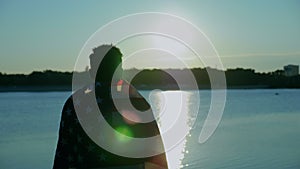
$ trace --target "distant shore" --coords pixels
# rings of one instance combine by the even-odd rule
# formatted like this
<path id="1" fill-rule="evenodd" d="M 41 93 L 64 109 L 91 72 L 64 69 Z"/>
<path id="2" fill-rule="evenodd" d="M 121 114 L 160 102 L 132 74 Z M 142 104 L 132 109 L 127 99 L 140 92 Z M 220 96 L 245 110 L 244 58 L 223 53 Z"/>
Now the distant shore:
<path id="1" fill-rule="evenodd" d="M 63 92 L 72 91 L 72 88 L 69 86 L 0 86 L 0 92 Z"/>
<path id="2" fill-rule="evenodd" d="M 155 89 L 166 90 L 207 90 L 211 89 L 211 80 L 208 72 L 218 75 L 225 75 L 227 87 L 225 86 L 228 89 L 300 89 L 300 75 L 296 74 L 292 76 L 288 76 L 281 70 L 277 70 L 273 72 L 264 73 L 256 72 L 252 69 L 246 69 L 240 68 L 224 70 L 220 70 L 207 67 L 208 68 L 178 69 L 166 69 L 140 70 L 134 69 L 124 70 L 123 75 L 123 79 L 130 79 L 130 83 L 139 90 L 151 90 Z M 82 72 L 63 72 L 48 70 L 46 70 L 41 72 L 35 71 L 29 74 L 10 74 L 0 73 L 0 92 L 37 92 L 72 91 L 72 84 L 74 75 L 78 80 L 76 84 L 79 88 L 93 82 L 88 71 Z M 189 79 L 186 75 L 193 75 L 194 82 Z M 180 89 L 178 83 L 174 77 L 180 77 Z M 219 86 L 216 83 L 222 84 L 222 82 L 215 82 L 214 86 Z M 197 86 L 192 83 L 196 82 Z M 134 74 L 134 78 L 130 77 Z"/>
<path id="3" fill-rule="evenodd" d="M 57 86 L 0 86 L 0 92 L 70 92 L 72 91 L 72 87 L 68 86 L 61 86 L 55 85 Z M 247 85 L 243 86 L 228 86 L 227 89 L 292 89 L 290 88 L 275 88 L 267 86 L 261 85 Z M 173 87 L 165 87 L 159 86 L 161 87 L 156 86 L 138 87 L 137 85 L 137 89 L 140 90 L 151 90 L 160 88 L 158 89 L 162 90 L 179 90 Z M 194 89 L 186 87 L 182 90 L 210 90 L 210 87 L 206 86 L 200 86 L 199 89 Z M 300 89 L 300 88 L 293 88 L 296 89 Z"/>

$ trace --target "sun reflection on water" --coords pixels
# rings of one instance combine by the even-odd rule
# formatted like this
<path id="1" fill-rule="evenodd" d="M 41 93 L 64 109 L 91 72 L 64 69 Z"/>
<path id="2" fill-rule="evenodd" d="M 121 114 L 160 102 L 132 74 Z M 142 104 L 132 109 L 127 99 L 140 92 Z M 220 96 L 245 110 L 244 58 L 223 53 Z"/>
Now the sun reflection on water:
<path id="1" fill-rule="evenodd" d="M 164 144 L 166 148 L 166 152 L 169 168 L 174 169 L 183 168 L 182 161 L 185 155 L 185 154 L 189 152 L 185 150 L 187 139 L 186 137 L 189 137 L 190 133 L 189 133 L 192 126 L 191 119 L 191 114 L 189 106 L 189 101 L 191 98 L 191 92 L 183 91 L 155 91 L 150 94 L 149 99 L 156 118 L 157 118 L 158 123 Z M 169 131 L 172 127 L 176 127 L 176 133 L 172 132 L 172 134 L 164 135 L 165 132 Z M 182 139 L 174 143 L 174 138 L 178 140 L 178 136 L 182 136 Z"/>

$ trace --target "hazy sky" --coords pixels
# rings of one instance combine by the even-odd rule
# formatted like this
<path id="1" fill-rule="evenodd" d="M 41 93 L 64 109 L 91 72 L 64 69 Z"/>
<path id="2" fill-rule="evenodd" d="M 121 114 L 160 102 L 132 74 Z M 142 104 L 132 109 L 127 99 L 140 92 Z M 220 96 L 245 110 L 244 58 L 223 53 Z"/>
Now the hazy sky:
<path id="1" fill-rule="evenodd" d="M 233 68 L 237 67 L 254 68 L 259 71 L 272 71 L 282 67 L 284 64 L 300 64 L 300 0 L 267 0 L 263 1 L 259 0 L 239 1 L 213 1 L 209 0 L 205 1 L 139 1 L 81 1 L 81 3 L 73 1 L 28 1 L 0 0 L 0 72 L 13 73 L 28 73 L 34 70 L 40 70 L 51 69 L 72 71 L 76 60 L 76 59 L 81 48 L 87 39 L 99 28 L 105 24 L 119 17 L 130 14 L 140 12 L 164 12 L 180 16 L 190 21 L 201 29 L 210 39 L 215 46 L 221 57 L 222 62 L 226 68 Z M 150 58 L 143 57 L 147 60 L 151 61 L 151 56 L 146 56 Z"/>

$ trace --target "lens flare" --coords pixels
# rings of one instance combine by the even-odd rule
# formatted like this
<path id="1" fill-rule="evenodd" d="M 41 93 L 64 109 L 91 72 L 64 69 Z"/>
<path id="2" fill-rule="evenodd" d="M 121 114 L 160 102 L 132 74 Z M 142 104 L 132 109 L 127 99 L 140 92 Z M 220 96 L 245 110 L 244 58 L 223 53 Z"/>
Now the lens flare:
<path id="1" fill-rule="evenodd" d="M 119 126 L 121 127 L 117 127 L 116 130 L 118 132 L 122 134 L 120 135 L 116 135 L 116 137 L 118 140 L 119 141 L 123 143 L 129 142 L 132 138 L 133 137 L 133 133 L 132 132 L 128 127 L 124 126 Z"/>

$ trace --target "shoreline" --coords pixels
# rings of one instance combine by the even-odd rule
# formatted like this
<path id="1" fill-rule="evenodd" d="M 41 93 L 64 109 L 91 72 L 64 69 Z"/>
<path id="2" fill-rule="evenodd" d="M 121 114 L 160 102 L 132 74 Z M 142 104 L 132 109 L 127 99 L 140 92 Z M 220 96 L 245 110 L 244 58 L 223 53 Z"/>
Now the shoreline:
<path id="1" fill-rule="evenodd" d="M 0 86 L 0 93 L 9 92 L 70 92 L 72 91 L 72 87 L 68 86 Z"/>
<path id="2" fill-rule="evenodd" d="M 56 86 L 0 86 L 0 93 L 9 92 L 72 92 L 72 87 L 70 86 L 64 85 L 62 86 L 58 85 Z M 244 86 L 227 86 L 226 90 L 227 89 L 229 90 L 240 89 L 244 90 L 263 89 L 300 89 L 300 88 L 294 88 L 282 87 L 276 88 L 267 86 L 257 85 L 246 85 Z M 145 87 L 146 86 L 141 87 L 137 86 L 136 88 L 139 90 L 151 90 L 155 89 L 166 90 L 178 90 L 178 89 L 171 87 L 164 87 L 152 86 L 154 87 L 149 86 Z M 204 86 L 201 86 L 197 89 L 195 89 L 186 87 L 182 90 L 210 90 L 211 88 L 207 86 L 203 87 Z"/>

